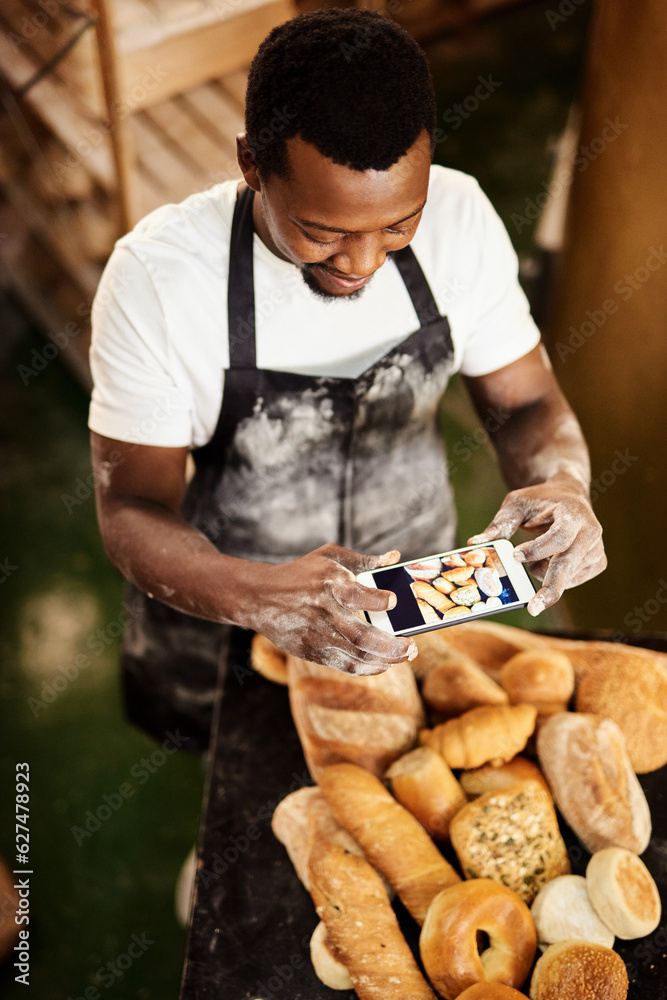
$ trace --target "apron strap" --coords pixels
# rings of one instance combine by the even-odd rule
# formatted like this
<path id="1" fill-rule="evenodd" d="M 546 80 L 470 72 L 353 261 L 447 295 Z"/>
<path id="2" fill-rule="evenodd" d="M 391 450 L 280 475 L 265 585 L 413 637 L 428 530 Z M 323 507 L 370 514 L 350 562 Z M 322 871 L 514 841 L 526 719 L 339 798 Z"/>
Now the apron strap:
<path id="1" fill-rule="evenodd" d="M 241 368 L 256 369 L 256 346 L 253 247 L 254 228 L 253 215 L 254 191 L 246 186 L 237 196 L 233 217 L 231 234 L 228 287 L 228 328 L 230 369 Z"/>
<path id="2" fill-rule="evenodd" d="M 408 245 L 391 255 L 403 280 L 411 299 L 422 328 L 428 325 L 441 317 L 433 294 L 423 271 L 411 246 Z"/>

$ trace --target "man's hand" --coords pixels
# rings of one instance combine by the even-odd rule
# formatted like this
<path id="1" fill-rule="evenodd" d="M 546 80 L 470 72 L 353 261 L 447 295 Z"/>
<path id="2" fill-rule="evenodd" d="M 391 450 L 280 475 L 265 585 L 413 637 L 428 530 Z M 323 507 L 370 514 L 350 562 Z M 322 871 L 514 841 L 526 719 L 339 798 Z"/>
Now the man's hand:
<path id="1" fill-rule="evenodd" d="M 249 624 L 288 653 L 353 674 L 375 674 L 388 669 L 392 664 L 414 658 L 418 650 L 413 639 L 396 637 L 368 624 L 354 613 L 363 610 L 390 610 L 397 602 L 393 592 L 364 587 L 356 579 L 356 574 L 397 562 L 401 555 L 396 550 L 380 556 L 366 556 L 333 544 L 328 544 L 300 558 L 278 566 L 262 565 L 255 586 L 251 586 Z"/>
<path id="2" fill-rule="evenodd" d="M 565 477 L 557 477 L 543 483 L 510 492 L 506 497 L 499 511 L 485 531 L 467 540 L 469 545 L 486 542 L 496 538 L 510 539 L 519 528 L 538 533 L 536 539 L 518 545 L 515 551 L 517 560 L 525 563 L 532 574 L 544 583 L 528 605 L 529 614 L 535 616 L 559 600 L 565 589 L 579 585 L 599 574 L 606 568 L 607 562 L 602 542 L 602 529 L 593 512 L 590 502 L 581 486 Z"/>

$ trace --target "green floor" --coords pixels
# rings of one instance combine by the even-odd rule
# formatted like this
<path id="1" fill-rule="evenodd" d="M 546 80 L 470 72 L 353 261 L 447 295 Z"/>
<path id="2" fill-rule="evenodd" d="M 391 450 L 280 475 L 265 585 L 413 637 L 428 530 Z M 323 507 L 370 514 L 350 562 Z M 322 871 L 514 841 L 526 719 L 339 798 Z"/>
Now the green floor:
<path id="1" fill-rule="evenodd" d="M 49 1000 L 96 996 L 142 1000 L 177 998 L 185 937 L 172 916 L 173 886 L 179 867 L 196 837 L 203 782 L 199 760 L 185 754 L 169 755 L 149 776 L 141 762 L 157 748 L 123 720 L 117 677 L 118 622 L 122 609 L 122 582 L 106 561 L 97 532 L 94 505 L 86 480 L 90 473 L 86 425 L 87 398 L 55 360 L 24 386 L 18 369 L 44 344 L 8 299 L 0 308 L 0 439 L 2 443 L 1 560 L 5 559 L 0 608 L 2 717 L 0 763 L 2 801 L 11 809 L 15 763 L 26 760 L 31 770 L 31 996 Z M 508 223 L 549 176 L 548 140 L 562 128 L 576 81 L 588 8 L 582 7 L 554 32 L 545 18 L 546 3 L 501 17 L 465 36 L 429 47 L 442 111 L 474 92 L 479 74 L 502 83 L 437 150 L 441 161 L 476 174 Z M 471 458 L 454 471 L 463 537 L 485 526 L 503 495 L 488 446 L 474 441 Z M 454 386 L 447 401 L 447 434 L 452 442 L 475 430 L 461 387 Z M 11 1000 L 27 995 L 7 965 L 0 972 L 0 995 Z M 13 863 L 12 819 L 0 827 L 0 852 Z M 81 835 L 88 813 L 110 804 L 100 815 L 108 817 L 91 836 Z M 530 230 L 509 230 L 522 256 L 530 254 Z M 123 972 L 124 959 L 135 935 L 144 949 Z M 556 613 L 539 620 L 544 626 L 568 623 L 564 604 Z M 133 791 L 127 800 L 117 790 L 126 783 Z"/>

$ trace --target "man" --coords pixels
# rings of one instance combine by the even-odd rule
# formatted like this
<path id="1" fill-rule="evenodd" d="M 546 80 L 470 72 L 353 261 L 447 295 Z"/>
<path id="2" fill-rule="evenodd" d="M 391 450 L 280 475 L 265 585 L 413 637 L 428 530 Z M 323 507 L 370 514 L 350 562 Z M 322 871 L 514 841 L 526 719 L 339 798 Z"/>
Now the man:
<path id="1" fill-rule="evenodd" d="M 455 522 L 436 412 L 450 374 L 460 369 L 480 416 L 502 413 L 492 437 L 510 492 L 492 523 L 475 541 L 512 536 L 520 526 L 539 534 L 516 551 L 544 583 L 528 608 L 535 615 L 605 567 L 600 530 L 588 498 L 589 462 L 580 429 L 553 376 L 517 280 L 516 259 L 504 228 L 472 177 L 431 165 L 435 127 L 434 93 L 424 55 L 397 25 L 371 12 L 334 9 L 303 15 L 271 31 L 253 63 L 248 85 L 245 133 L 236 140 L 244 183 L 230 182 L 151 215 L 119 242 L 105 273 L 95 310 L 91 360 L 95 382 L 90 418 L 100 526 L 110 558 L 132 584 L 134 618 L 126 634 L 124 662 L 130 711 L 158 736 L 177 719 L 187 719 L 204 744 L 216 663 L 230 623 L 259 631 L 291 653 L 353 673 L 376 673 L 416 653 L 413 640 L 390 636 L 360 621 L 355 611 L 391 608 L 395 595 L 359 586 L 355 573 L 397 561 L 444 550 L 455 545 Z M 186 460 L 191 449 L 197 470 L 186 488 Z M 442 484 L 424 502 L 424 482 Z"/>

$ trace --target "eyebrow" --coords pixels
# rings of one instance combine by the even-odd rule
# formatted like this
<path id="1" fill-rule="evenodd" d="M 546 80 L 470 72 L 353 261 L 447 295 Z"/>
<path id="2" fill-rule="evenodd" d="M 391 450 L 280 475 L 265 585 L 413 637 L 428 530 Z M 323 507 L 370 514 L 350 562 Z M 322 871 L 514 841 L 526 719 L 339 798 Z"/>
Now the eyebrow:
<path id="1" fill-rule="evenodd" d="M 317 222 L 298 218 L 294 220 L 301 225 L 329 232 L 340 233 L 347 233 L 352 231 L 347 229 L 328 226 Z M 392 228 L 412 218 L 420 213 L 426 205 L 425 201 L 419 208 L 405 217 L 382 228 Z"/>

